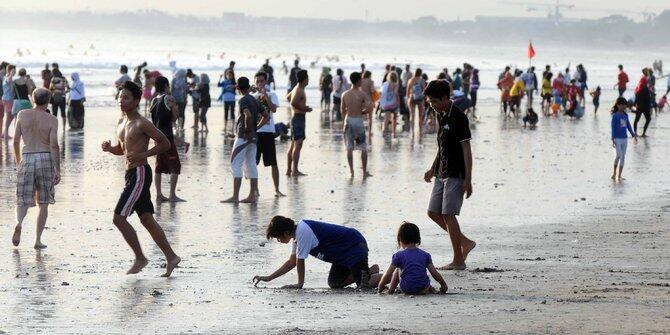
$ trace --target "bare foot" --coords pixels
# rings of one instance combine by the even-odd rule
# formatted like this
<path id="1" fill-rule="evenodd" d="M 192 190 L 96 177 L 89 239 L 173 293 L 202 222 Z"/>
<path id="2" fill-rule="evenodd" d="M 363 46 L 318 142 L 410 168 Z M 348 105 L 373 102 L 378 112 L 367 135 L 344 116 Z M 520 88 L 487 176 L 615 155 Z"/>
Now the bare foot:
<path id="1" fill-rule="evenodd" d="M 612 180 L 616 180 L 616 176 L 613 174 L 611 177 Z"/>
<path id="2" fill-rule="evenodd" d="M 372 274 L 378 273 L 380 272 L 380 268 L 379 265 L 375 264 L 374 264 L 369 268 L 369 272 Z"/>
<path id="3" fill-rule="evenodd" d="M 256 199 L 257 200 L 255 196 L 248 196 L 248 197 L 240 201 L 242 203 L 256 203 Z"/>
<path id="4" fill-rule="evenodd" d="M 168 200 L 168 201 L 173 203 L 176 202 L 185 202 L 187 201 L 176 196 L 171 196 Z"/>
<path id="5" fill-rule="evenodd" d="M 275 197 L 284 197 L 287 196 L 278 190 L 276 190 L 275 193 Z"/>
<path id="6" fill-rule="evenodd" d="M 363 177 L 364 179 L 369 177 L 373 177 L 371 176 L 373 175 L 368 172 L 364 172 L 364 176 Z"/>
<path id="7" fill-rule="evenodd" d="M 33 248 L 38 250 L 47 248 L 47 245 L 44 244 L 40 242 L 36 242 L 34 246 L 35 247 Z"/>
<path id="8" fill-rule="evenodd" d="M 170 277 L 171 274 L 176 267 L 177 267 L 181 260 L 181 258 L 177 256 L 174 256 L 176 257 L 172 259 L 167 261 L 166 270 L 165 274 L 161 275 L 161 277 Z"/>
<path id="9" fill-rule="evenodd" d="M 157 203 L 164 202 L 164 201 L 168 201 L 168 198 L 162 195 L 157 195 L 156 200 Z"/>
<path id="10" fill-rule="evenodd" d="M 288 169 L 287 170 L 286 175 L 289 176 L 293 175 L 292 174 L 292 170 L 290 168 Z"/>
<path id="11" fill-rule="evenodd" d="M 618 180 L 621 181 L 626 180 L 624 177 L 619 176 Z"/>
<path id="12" fill-rule="evenodd" d="M 18 246 L 20 243 L 21 231 L 22 227 L 18 225 L 15 228 L 14 233 L 12 238 L 12 242 L 14 246 Z"/>
<path id="13" fill-rule="evenodd" d="M 293 172 L 292 176 L 297 177 L 303 176 L 307 176 L 308 175 L 301 172 L 298 170 L 297 170 Z"/>
<path id="14" fill-rule="evenodd" d="M 231 197 L 225 200 L 220 201 L 220 203 L 239 203 L 239 199 L 235 197 Z"/>
<path id="15" fill-rule="evenodd" d="M 465 270 L 466 268 L 466 267 L 465 263 L 461 264 L 450 263 L 450 264 L 437 268 L 440 270 Z"/>
<path id="16" fill-rule="evenodd" d="M 467 244 L 461 247 L 464 261 L 467 259 L 469 253 L 476 247 L 476 243 L 475 241 L 471 241 L 471 243 L 467 243 Z"/>
<path id="17" fill-rule="evenodd" d="M 188 152 L 190 148 L 190 143 L 186 142 L 184 145 L 185 147 L 185 149 L 184 153 L 188 153 Z"/>
<path id="18" fill-rule="evenodd" d="M 137 259 L 135 260 L 133 265 L 127 272 L 127 274 L 134 274 L 138 273 L 148 264 L 148 260 L 145 258 L 141 259 Z"/>

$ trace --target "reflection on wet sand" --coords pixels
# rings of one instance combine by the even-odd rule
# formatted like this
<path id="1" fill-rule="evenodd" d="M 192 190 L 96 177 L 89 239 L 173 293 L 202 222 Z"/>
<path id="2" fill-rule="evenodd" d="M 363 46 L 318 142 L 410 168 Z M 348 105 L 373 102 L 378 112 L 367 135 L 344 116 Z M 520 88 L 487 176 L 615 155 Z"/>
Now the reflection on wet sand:
<path id="1" fill-rule="evenodd" d="M 57 314 L 59 298 L 54 287 L 60 285 L 51 274 L 49 258 L 44 251 L 40 250 L 23 252 L 28 255 L 21 256 L 21 250 L 15 249 L 11 251 L 14 264 L 14 277 L 19 280 L 14 288 L 13 311 L 13 315 L 18 318 L 18 322 L 29 328 L 40 329 L 49 326 L 49 321 Z M 26 258 L 35 260 L 25 262 Z"/>

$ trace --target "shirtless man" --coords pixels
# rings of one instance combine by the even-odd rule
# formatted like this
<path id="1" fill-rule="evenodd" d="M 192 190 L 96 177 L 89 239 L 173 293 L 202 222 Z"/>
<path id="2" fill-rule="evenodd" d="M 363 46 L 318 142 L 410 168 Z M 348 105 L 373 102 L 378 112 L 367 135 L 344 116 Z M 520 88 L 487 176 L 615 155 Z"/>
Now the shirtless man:
<path id="1" fill-rule="evenodd" d="M 103 141 L 102 150 L 111 154 L 125 157 L 126 172 L 125 177 L 126 185 L 120 197 L 114 212 L 113 223 L 120 231 L 135 254 L 135 262 L 126 274 L 134 274 L 139 272 L 148 264 L 148 260 L 142 252 L 136 232 L 128 222 L 127 218 L 132 212 L 136 212 L 142 224 L 149 232 L 154 240 L 166 257 L 166 271 L 163 277 L 169 277 L 181 260 L 173 251 L 162 229 L 155 220 L 153 216 L 154 211 L 150 193 L 152 178 L 152 172 L 146 158 L 168 151 L 170 147 L 170 143 L 166 136 L 148 120 L 140 115 L 138 111 L 142 96 L 142 88 L 132 81 L 127 81 L 120 86 L 119 104 L 124 116 L 117 129 L 118 143 L 113 147 L 110 141 Z M 156 145 L 148 150 L 149 139 L 155 140 Z"/>
<path id="2" fill-rule="evenodd" d="M 17 222 L 12 240 L 14 246 L 18 246 L 20 242 L 22 223 L 27 213 L 29 207 L 34 207 L 36 203 L 40 206 L 37 221 L 36 238 L 34 249 L 43 249 L 47 247 L 41 241 L 41 236 L 46 224 L 48 212 L 48 205 L 55 203 L 54 196 L 54 186 L 60 182 L 60 154 L 57 136 L 58 128 L 58 121 L 56 117 L 50 114 L 47 109 L 51 96 L 49 89 L 39 88 L 33 92 L 33 99 L 35 103 L 35 108 L 20 111 L 17 116 L 13 146 L 16 162 L 18 167 L 16 216 Z M 21 138 L 24 145 L 21 150 Z"/>
<path id="3" fill-rule="evenodd" d="M 363 168 L 364 178 L 372 176 L 367 170 L 367 155 L 366 132 L 363 115 L 370 113 L 373 107 L 369 95 L 361 90 L 361 74 L 357 72 L 353 72 L 350 76 L 350 80 L 353 85 L 350 89 L 343 93 L 341 105 L 342 109 L 342 114 L 345 120 L 343 130 L 345 136 L 347 148 L 347 158 L 350 170 L 351 177 L 354 177 L 353 160 L 353 151 L 356 147 L 360 148 Z"/>
<path id="4" fill-rule="evenodd" d="M 362 74 L 362 78 L 360 82 L 360 90 L 368 96 L 370 100 L 372 105 L 373 110 L 375 103 L 372 96 L 375 89 L 373 80 L 371 78 L 371 72 L 366 70 Z M 367 113 L 368 125 L 368 135 L 369 141 L 372 141 L 372 125 L 373 127 L 372 118 L 372 112 L 371 110 Z"/>
<path id="5" fill-rule="evenodd" d="M 291 120 L 292 141 L 287 156 L 288 165 L 287 170 L 287 176 L 304 176 L 307 175 L 299 171 L 298 166 L 301 150 L 305 136 L 305 124 L 306 122 L 305 113 L 313 111 L 306 104 L 305 88 L 309 82 L 307 70 L 299 70 L 296 75 L 299 82 L 287 96 L 290 105 L 293 112 L 293 116 Z"/>

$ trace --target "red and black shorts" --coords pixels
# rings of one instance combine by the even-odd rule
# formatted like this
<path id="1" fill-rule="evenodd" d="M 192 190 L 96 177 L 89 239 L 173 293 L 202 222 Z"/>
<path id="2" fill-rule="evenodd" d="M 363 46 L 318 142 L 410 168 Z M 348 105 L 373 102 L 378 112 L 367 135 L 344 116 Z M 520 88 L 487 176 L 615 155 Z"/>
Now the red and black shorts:
<path id="1" fill-rule="evenodd" d="M 166 152 L 156 155 L 156 163 L 155 172 L 159 174 L 180 174 L 181 169 L 181 165 L 179 155 L 176 148 L 175 142 L 171 141 L 170 149 Z"/>
<path id="2" fill-rule="evenodd" d="M 147 165 L 140 166 L 127 170 L 125 176 L 126 185 L 119 199 L 114 212 L 118 215 L 125 217 L 131 216 L 132 212 L 136 212 L 138 216 L 144 213 L 154 213 L 154 208 L 151 200 L 150 189 L 152 182 L 152 175 L 151 166 Z"/>

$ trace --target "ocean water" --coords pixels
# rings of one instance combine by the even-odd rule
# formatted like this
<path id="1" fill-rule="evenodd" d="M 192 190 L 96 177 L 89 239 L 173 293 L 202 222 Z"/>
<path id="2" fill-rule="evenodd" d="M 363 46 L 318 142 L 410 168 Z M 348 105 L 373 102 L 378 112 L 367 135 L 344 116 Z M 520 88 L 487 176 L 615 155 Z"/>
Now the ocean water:
<path id="1" fill-rule="evenodd" d="M 32 30 L 15 30 L 4 27 L 0 30 L 3 37 L 0 41 L 0 59 L 25 67 L 34 78 L 39 78 L 39 72 L 45 63 L 58 62 L 66 75 L 77 70 L 86 84 L 89 104 L 108 106 L 114 93 L 111 83 L 118 77 L 118 68 L 122 63 L 131 67 L 147 60 L 149 70 L 157 69 L 169 77 L 171 73 L 170 62 L 175 61 L 178 68 L 191 68 L 197 72 L 206 72 L 214 82 L 232 60 L 236 61 L 236 75 L 252 76 L 268 57 L 276 73 L 278 87 L 284 88 L 288 81 L 280 69 L 283 60 L 291 68 L 296 55 L 301 58 L 301 67 L 309 70 L 313 82 L 308 89 L 318 89 L 317 82 L 322 66 L 344 69 L 346 75 L 364 63 L 373 74 L 373 79 L 379 86 L 386 64 L 403 65 L 410 62 L 412 69 L 420 67 L 433 79 L 442 68 L 448 68 L 452 72 L 466 61 L 480 70 L 481 89 L 479 99 L 495 101 L 499 94 L 496 86 L 498 75 L 506 65 L 523 69 L 528 68 L 527 45 L 487 46 L 485 41 L 475 41 L 471 44 L 452 44 L 448 40 L 432 41 L 396 42 L 385 37 L 362 40 L 301 40 L 293 38 L 276 39 L 248 38 L 242 35 L 214 37 L 160 35 L 149 32 L 139 32 L 135 35 L 80 31 L 72 32 Z M 612 91 L 618 73 L 617 64 L 624 64 L 634 86 L 641 75 L 641 67 L 650 67 L 654 60 L 663 58 L 667 53 L 652 48 L 643 51 L 626 49 L 612 50 L 576 48 L 569 45 L 544 45 L 541 40 L 533 43 L 537 54 L 532 63 L 537 68 L 536 72 L 539 76 L 548 63 L 555 74 L 570 64 L 572 72 L 577 64 L 584 64 L 589 75 L 589 88 L 601 86 L 604 91 Z M 665 80 L 658 80 L 659 89 L 664 88 Z M 218 90 L 212 85 L 212 96 L 218 96 Z M 22 51 L 23 57 L 17 57 L 17 49 Z"/>

